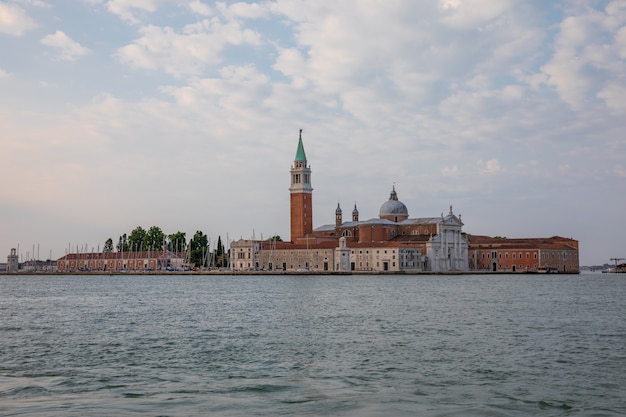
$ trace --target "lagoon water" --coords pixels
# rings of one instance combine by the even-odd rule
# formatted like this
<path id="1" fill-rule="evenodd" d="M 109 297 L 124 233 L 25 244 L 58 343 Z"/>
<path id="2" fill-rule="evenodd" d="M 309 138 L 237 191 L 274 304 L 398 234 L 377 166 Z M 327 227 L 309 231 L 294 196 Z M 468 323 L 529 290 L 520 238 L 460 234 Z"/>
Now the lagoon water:
<path id="1" fill-rule="evenodd" d="M 626 278 L 619 274 L 583 274 L 579 275 L 329 276 L 0 276 L 0 416 L 501 416 L 626 416 Z"/>

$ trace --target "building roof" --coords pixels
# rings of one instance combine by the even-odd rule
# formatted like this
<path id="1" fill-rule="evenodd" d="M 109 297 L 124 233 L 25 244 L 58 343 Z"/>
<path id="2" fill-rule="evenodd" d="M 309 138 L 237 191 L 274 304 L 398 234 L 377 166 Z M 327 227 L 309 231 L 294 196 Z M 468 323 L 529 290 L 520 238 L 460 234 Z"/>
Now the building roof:
<path id="1" fill-rule="evenodd" d="M 376 218 L 360 221 L 351 221 L 343 222 L 338 228 L 352 228 L 357 227 L 360 225 L 372 225 L 395 226 L 399 225 L 404 226 L 427 225 L 439 224 L 442 220 L 441 217 L 429 217 L 425 218 L 410 218 L 397 223 L 387 219 Z M 333 224 L 327 224 L 318 227 L 313 231 L 320 232 L 327 232 L 334 231 L 337 227 Z"/>
<path id="2" fill-rule="evenodd" d="M 80 253 L 70 253 L 58 259 L 58 261 L 73 260 L 107 260 L 124 259 L 171 258 L 180 258 L 183 254 L 160 250 L 158 251 L 148 251 L 104 252 Z"/>
<path id="3" fill-rule="evenodd" d="M 405 204 L 398 200 L 397 194 L 395 190 L 395 185 L 394 185 L 388 201 L 383 204 L 380 209 L 379 216 L 394 216 L 399 215 L 404 216 L 408 216 L 408 210 Z"/>
<path id="4" fill-rule="evenodd" d="M 336 227 L 334 224 L 328 224 L 326 225 L 320 226 L 315 229 L 314 228 L 314 232 L 327 232 L 334 231 Z M 342 226 L 346 224 L 344 223 L 343 223 Z"/>
<path id="5" fill-rule="evenodd" d="M 419 235 L 400 235 L 395 237 L 391 240 L 392 242 L 403 243 L 411 244 L 412 243 L 423 243 L 428 242 L 431 238 L 433 236 L 426 234 L 421 234 Z"/>
<path id="6" fill-rule="evenodd" d="M 441 217 L 428 217 L 426 218 L 411 218 L 404 220 L 399 223 L 402 225 L 428 225 L 437 224 L 441 222 Z"/>
<path id="7" fill-rule="evenodd" d="M 578 248 L 578 242 L 574 239 L 555 236 L 548 238 L 510 238 L 473 235 L 467 235 L 470 247 L 477 248 L 483 247 L 497 249 L 541 249 L 564 250 L 572 250 Z"/>
<path id="8" fill-rule="evenodd" d="M 302 162 L 306 162 L 307 160 L 302 141 L 302 129 L 300 129 L 300 133 L 297 151 L 296 153 L 295 160 L 296 161 Z"/>

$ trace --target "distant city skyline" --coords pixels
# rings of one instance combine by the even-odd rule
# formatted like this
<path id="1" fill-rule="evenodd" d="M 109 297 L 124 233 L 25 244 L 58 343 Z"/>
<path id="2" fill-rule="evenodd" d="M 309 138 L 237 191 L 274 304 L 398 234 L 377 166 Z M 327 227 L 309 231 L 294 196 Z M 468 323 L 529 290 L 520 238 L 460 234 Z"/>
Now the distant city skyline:
<path id="1" fill-rule="evenodd" d="M 314 227 L 333 223 L 338 201 L 345 212 L 357 204 L 361 219 L 376 218 L 393 185 L 412 217 L 438 216 L 452 205 L 463 220 L 466 234 L 513 237 L 570 237 L 580 241 L 580 266 L 610 263 L 610 258 L 624 258 L 626 155 L 626 7 L 623 1 L 453 0 L 374 2 L 350 0 L 339 2 L 288 0 L 248 2 L 186 0 L 83 0 L 61 3 L 43 0 L 0 0 L 0 114 L 2 159 L 0 165 L 0 262 L 18 245 L 22 256 L 36 248 L 41 259 L 63 257 L 68 247 L 98 248 L 137 227 L 159 226 L 166 234 L 204 232 L 212 241 L 277 235 L 289 239 L 289 169 L 293 162 L 300 128 L 312 174 Z"/>

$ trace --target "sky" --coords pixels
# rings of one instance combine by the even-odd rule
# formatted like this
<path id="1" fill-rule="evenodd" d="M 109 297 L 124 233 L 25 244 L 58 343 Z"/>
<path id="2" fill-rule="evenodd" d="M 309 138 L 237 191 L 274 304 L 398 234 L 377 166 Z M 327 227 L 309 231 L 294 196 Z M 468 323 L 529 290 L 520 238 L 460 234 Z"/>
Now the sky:
<path id="1" fill-rule="evenodd" d="M 289 170 L 294 161 L 300 129 L 312 175 L 314 227 L 333 223 L 338 202 L 347 219 L 356 203 L 361 220 L 375 218 L 394 186 L 411 217 L 436 217 L 451 210 L 462 218 L 464 233 L 515 238 L 563 236 L 579 240 L 580 265 L 610 264 L 613 257 L 626 258 L 626 5 L 625 0 L 340 0 L 284 0 L 249 2 L 185 0 L 0 0 L 0 259 L 18 246 L 22 258 L 56 259 L 79 247 L 95 250 L 135 228 L 157 226 L 167 234 L 204 232 L 212 241 L 289 235 Z"/>

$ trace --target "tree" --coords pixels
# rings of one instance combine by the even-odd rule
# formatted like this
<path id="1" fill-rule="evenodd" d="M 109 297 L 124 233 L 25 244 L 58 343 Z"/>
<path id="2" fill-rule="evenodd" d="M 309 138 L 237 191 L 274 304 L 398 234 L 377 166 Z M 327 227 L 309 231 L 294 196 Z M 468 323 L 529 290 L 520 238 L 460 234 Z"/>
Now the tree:
<path id="1" fill-rule="evenodd" d="M 104 245 L 103 252 L 108 253 L 113 252 L 113 240 L 110 238 L 108 238 L 105 243 Z"/>
<path id="2" fill-rule="evenodd" d="M 190 242 L 190 247 L 191 251 L 190 256 L 190 262 L 200 266 L 206 266 L 206 262 L 208 245 L 208 237 L 204 233 L 197 230 Z"/>
<path id="3" fill-rule="evenodd" d="M 221 241 L 221 236 L 218 236 L 218 240 L 216 250 L 215 248 L 214 255 L 215 263 L 217 267 L 225 267 L 227 264 L 227 259 L 226 259 L 224 247 Z"/>
<path id="4" fill-rule="evenodd" d="M 186 233 L 179 231 L 175 233 L 168 236 L 169 240 L 168 245 L 169 249 L 175 252 L 185 252 L 187 247 L 186 242 Z"/>
<path id="5" fill-rule="evenodd" d="M 127 252 L 129 251 L 129 247 L 126 234 L 123 234 L 123 235 L 119 237 L 119 240 L 117 246 L 117 251 L 120 252 Z"/>
<path id="6" fill-rule="evenodd" d="M 278 235 L 275 235 L 271 237 L 267 240 L 270 241 L 277 241 L 282 242 L 282 238 Z"/>
<path id="7" fill-rule="evenodd" d="M 131 232 L 128 237 L 128 241 L 131 251 L 139 251 L 143 250 L 144 246 L 144 241 L 146 236 L 146 232 L 140 225 L 133 230 Z"/>
<path id="8" fill-rule="evenodd" d="M 145 236 L 144 244 L 144 248 L 148 249 L 153 251 L 161 249 L 165 242 L 165 235 L 161 229 L 162 228 L 155 226 L 151 226 L 148 230 Z"/>

